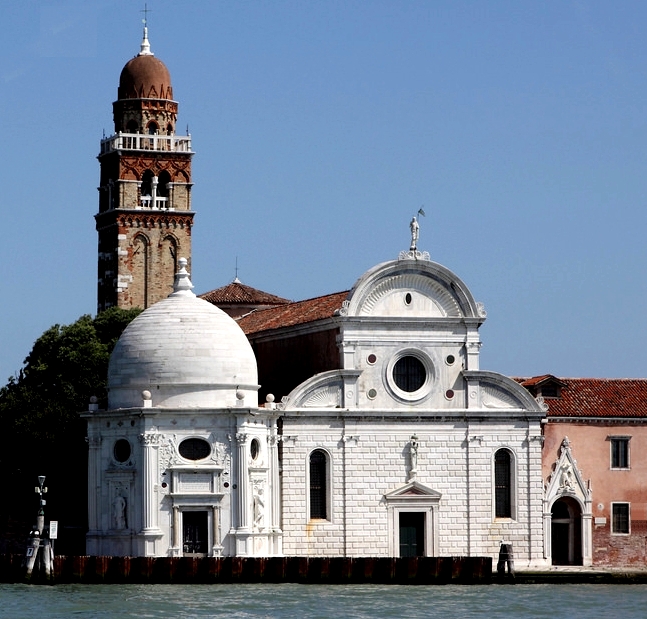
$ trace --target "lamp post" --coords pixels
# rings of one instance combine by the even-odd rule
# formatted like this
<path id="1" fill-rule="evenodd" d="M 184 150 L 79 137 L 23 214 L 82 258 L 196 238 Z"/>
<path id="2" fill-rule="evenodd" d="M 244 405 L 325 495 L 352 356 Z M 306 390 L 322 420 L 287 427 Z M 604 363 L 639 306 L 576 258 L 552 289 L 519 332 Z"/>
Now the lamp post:
<path id="1" fill-rule="evenodd" d="M 47 487 L 44 487 L 45 479 L 46 479 L 44 475 L 38 476 L 38 481 L 39 485 L 35 488 L 35 492 L 39 494 L 39 508 L 37 516 L 37 528 L 41 537 L 44 529 L 44 506 L 46 505 L 46 501 L 43 497 L 44 494 L 47 493 Z"/>
<path id="2" fill-rule="evenodd" d="M 47 489 L 44 485 L 45 481 L 45 476 L 38 476 L 38 486 L 35 487 L 35 491 L 39 496 L 39 506 L 36 525 L 30 534 L 23 565 L 25 572 L 25 581 L 30 582 L 35 569 L 37 577 L 39 573 L 44 572 L 45 581 L 51 581 L 53 574 L 53 555 L 49 539 L 44 535 L 45 521 L 44 508 L 47 502 L 42 496 L 47 493 Z"/>

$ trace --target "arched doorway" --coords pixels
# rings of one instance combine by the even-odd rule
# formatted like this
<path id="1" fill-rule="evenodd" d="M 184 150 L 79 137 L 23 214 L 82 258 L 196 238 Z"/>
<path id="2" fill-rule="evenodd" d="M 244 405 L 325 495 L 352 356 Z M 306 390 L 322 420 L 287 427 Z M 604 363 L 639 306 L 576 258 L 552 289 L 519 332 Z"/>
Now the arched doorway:
<path id="1" fill-rule="evenodd" d="M 582 565 L 582 511 L 578 502 L 570 497 L 562 497 L 553 504 L 551 511 L 551 553 L 553 565 Z"/>

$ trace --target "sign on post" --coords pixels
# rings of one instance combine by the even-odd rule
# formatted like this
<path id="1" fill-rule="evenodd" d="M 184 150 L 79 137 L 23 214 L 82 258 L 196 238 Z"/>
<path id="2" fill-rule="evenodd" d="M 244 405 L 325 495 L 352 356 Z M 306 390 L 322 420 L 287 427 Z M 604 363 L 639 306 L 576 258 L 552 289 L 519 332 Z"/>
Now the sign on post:
<path id="1" fill-rule="evenodd" d="M 49 536 L 51 540 L 57 539 L 58 527 L 58 521 L 50 521 L 49 532 Z"/>

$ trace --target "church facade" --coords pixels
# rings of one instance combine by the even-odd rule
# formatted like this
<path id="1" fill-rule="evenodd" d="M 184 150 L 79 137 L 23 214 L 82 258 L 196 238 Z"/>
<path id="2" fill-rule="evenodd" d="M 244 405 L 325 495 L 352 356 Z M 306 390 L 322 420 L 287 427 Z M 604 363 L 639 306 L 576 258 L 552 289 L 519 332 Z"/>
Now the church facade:
<path id="1" fill-rule="evenodd" d="M 458 276 L 418 249 L 418 226 L 413 218 L 410 248 L 361 275 L 352 290 L 299 303 L 264 297 L 264 305 L 235 320 L 215 305 L 194 295 L 189 270 L 190 242 L 190 142 L 174 136 L 175 109 L 168 75 L 152 57 L 146 33 L 140 54 L 123 69 L 115 110 L 116 134 L 101 146 L 102 185 L 99 216 L 99 306 L 147 307 L 124 331 L 110 359 L 107 409 L 92 403 L 87 413 L 89 452 L 87 553 L 95 555 L 169 556 L 497 556 L 501 542 L 513 544 L 517 568 L 545 566 L 543 509 L 542 430 L 547 406 L 515 380 L 480 368 L 480 328 L 487 314 Z M 176 273 L 171 295 L 165 291 L 171 270 Z"/>
<path id="2" fill-rule="evenodd" d="M 251 343 L 237 322 L 220 309 L 193 294 L 185 259 L 181 261 L 173 293 L 138 316 L 123 333 L 110 359 L 108 409 L 99 411 L 95 403 L 86 414 L 90 447 L 88 554 L 158 556 L 388 556 L 497 555 L 501 542 L 514 544 L 518 568 L 544 565 L 542 526 L 541 425 L 546 407 L 515 380 L 479 369 L 480 327 L 486 315 L 459 277 L 413 246 L 409 251 L 366 272 L 321 325 L 307 324 L 307 330 L 332 329 L 338 350 L 337 367 L 320 372 L 300 383 L 277 403 L 270 392 L 258 406 L 258 365 Z M 259 325 L 286 306 L 276 306 L 253 313 Z M 278 334 L 289 348 L 290 333 L 303 336 L 304 325 L 294 325 Z M 270 329 L 264 330 L 265 341 L 271 341 Z"/>

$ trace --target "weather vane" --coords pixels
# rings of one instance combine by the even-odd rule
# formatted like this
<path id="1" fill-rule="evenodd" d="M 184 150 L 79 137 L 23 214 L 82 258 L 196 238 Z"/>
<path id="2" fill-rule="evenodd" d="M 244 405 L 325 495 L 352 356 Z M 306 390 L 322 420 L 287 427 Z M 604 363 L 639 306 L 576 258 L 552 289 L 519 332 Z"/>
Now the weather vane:
<path id="1" fill-rule="evenodd" d="M 410 251 L 415 252 L 417 249 L 417 244 L 419 237 L 419 224 L 415 214 L 410 223 L 411 237 L 411 242 Z M 422 206 L 418 211 L 417 216 L 425 216 L 425 213 Z"/>

